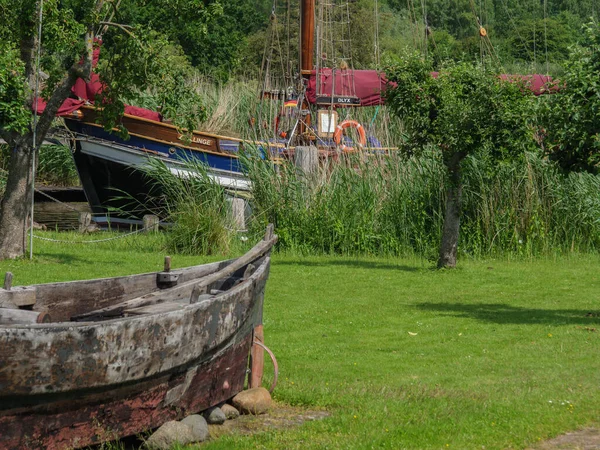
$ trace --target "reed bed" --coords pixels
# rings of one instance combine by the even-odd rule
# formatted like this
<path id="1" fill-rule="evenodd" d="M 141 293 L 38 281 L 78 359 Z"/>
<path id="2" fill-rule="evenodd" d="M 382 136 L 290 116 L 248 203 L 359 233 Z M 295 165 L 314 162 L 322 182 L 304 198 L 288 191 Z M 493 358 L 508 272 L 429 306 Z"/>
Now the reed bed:
<path id="1" fill-rule="evenodd" d="M 258 88 L 257 82 L 252 81 L 234 80 L 224 83 L 218 83 L 196 74 L 189 81 L 194 90 L 199 94 L 207 111 L 207 119 L 198 125 L 198 130 L 236 137 L 246 137 L 248 130 L 248 121 L 253 115 L 259 101 Z"/>
<path id="2" fill-rule="evenodd" d="M 328 162 L 321 166 L 317 174 L 307 177 L 289 163 L 278 165 L 256 158 L 245 158 L 245 164 L 254 189 L 252 203 L 253 215 L 251 228 L 259 232 L 267 222 L 273 222 L 280 237 L 279 248 L 303 254 L 421 255 L 434 260 L 437 256 L 443 220 L 445 197 L 443 164 L 432 153 L 418 158 L 392 155 L 373 155 Z M 600 184 L 600 177 L 588 174 L 562 175 L 554 165 L 535 154 L 527 154 L 521 160 L 494 166 L 486 157 L 467 158 L 464 169 L 465 182 L 459 253 L 475 257 L 505 255 L 528 257 L 545 254 L 597 251 L 600 246 L 600 200 L 597 195 Z"/>
<path id="3" fill-rule="evenodd" d="M 171 224 L 168 230 L 166 242 L 167 250 L 183 254 L 198 254 L 209 255 L 230 253 L 236 234 L 225 189 L 209 176 L 203 163 L 192 159 L 186 162 L 188 173 L 174 174 L 161 160 L 149 159 L 148 164 L 144 169 L 145 175 L 150 181 L 152 188 L 142 207 L 151 209 L 155 214 Z M 136 200 L 131 199 L 134 208 Z"/>
<path id="4" fill-rule="evenodd" d="M 60 186 L 70 186 L 79 185 L 79 177 L 72 156 L 70 148 L 62 145 L 44 145 L 39 148 L 37 163 L 36 182 L 39 183 Z M 8 174 L 7 170 L 10 153 L 10 148 L 6 145 L 0 145 L 0 196 L 3 194 Z"/>

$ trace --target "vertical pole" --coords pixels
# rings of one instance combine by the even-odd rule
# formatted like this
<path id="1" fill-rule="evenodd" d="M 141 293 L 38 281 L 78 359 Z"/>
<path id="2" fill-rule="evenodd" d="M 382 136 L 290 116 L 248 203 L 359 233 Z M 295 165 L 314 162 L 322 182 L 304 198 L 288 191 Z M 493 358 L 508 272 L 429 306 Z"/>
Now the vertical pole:
<path id="1" fill-rule="evenodd" d="M 34 214 L 35 173 L 36 169 L 37 139 L 37 126 L 38 104 L 39 89 L 41 44 L 43 8 L 43 0 L 40 0 L 39 9 L 39 17 L 37 43 L 36 66 L 37 66 L 34 103 L 34 111 L 32 135 L 33 143 L 32 148 L 33 154 L 31 172 L 31 200 L 30 223 L 30 259 L 33 259 L 33 236 Z"/>
<path id="2" fill-rule="evenodd" d="M 314 36 L 314 29 L 315 25 L 314 20 L 315 0 L 302 0 L 301 3 L 301 54 L 301 67 L 302 75 L 306 77 L 310 76 L 310 72 L 313 68 Z"/>
<path id="3" fill-rule="evenodd" d="M 300 5 L 300 18 L 301 22 L 300 37 L 300 71 L 306 85 L 310 77 L 313 66 L 314 41 L 315 21 L 315 0 L 301 0 Z M 306 126 L 302 121 L 298 129 L 299 134 L 304 133 Z M 303 104 L 299 106 L 303 109 L 308 108 L 308 103 L 303 100 Z M 309 123 L 310 116 L 303 117 L 304 122 Z"/>
<path id="4" fill-rule="evenodd" d="M 262 385 L 262 381 L 264 370 L 264 350 L 262 346 L 253 344 L 255 342 L 259 342 L 264 345 L 263 313 L 264 290 L 262 290 L 257 299 L 259 307 L 256 318 L 255 326 L 253 332 L 253 343 L 251 347 L 251 361 L 249 381 L 249 387 L 252 388 L 260 387 Z M 274 228 L 273 224 L 269 224 L 266 229 L 264 240 L 267 241 L 273 237 L 274 233 Z"/>
<path id="5" fill-rule="evenodd" d="M 159 230 L 159 217 L 154 215 L 144 215 L 143 218 L 143 229 L 144 227 L 146 233 L 154 232 L 158 232 Z"/>
<path id="6" fill-rule="evenodd" d="M 264 370 L 264 350 L 261 346 L 252 344 L 251 359 L 252 362 L 251 369 L 250 389 L 262 386 L 262 381 Z M 254 327 L 254 340 L 264 345 L 264 337 L 263 324 Z"/>

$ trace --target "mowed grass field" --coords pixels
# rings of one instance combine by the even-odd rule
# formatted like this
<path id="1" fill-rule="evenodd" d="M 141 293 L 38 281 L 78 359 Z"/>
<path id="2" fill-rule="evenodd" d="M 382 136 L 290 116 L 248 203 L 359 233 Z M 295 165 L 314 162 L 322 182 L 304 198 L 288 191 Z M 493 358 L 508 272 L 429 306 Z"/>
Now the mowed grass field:
<path id="1" fill-rule="evenodd" d="M 274 394 L 276 402 L 329 411 L 331 417 L 292 428 L 275 430 L 251 436 L 230 436 L 202 445 L 203 449 L 258 448 L 337 448 L 482 449 L 529 448 L 563 432 L 600 424 L 600 257 L 596 255 L 575 255 L 556 259 L 460 261 L 458 270 L 434 271 L 427 260 L 401 259 L 285 256 L 275 254 L 265 300 L 265 340 L 279 360 L 280 382 Z M 161 269 L 163 253 L 156 252 L 154 238 L 134 237 L 121 242 L 83 246 L 36 242 L 36 260 L 0 262 L 0 269 L 13 271 L 16 284 L 127 274 Z M 204 262 L 209 258 L 174 255 L 174 267 Z"/>

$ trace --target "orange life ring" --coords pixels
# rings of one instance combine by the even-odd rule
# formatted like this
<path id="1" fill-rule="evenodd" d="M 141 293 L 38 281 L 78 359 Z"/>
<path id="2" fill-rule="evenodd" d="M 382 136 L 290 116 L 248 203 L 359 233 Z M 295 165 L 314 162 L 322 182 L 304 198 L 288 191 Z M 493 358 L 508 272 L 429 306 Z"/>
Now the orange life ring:
<path id="1" fill-rule="evenodd" d="M 342 139 L 342 135 L 345 128 L 351 127 L 355 128 L 359 135 L 359 139 L 358 146 L 361 148 L 366 145 L 366 133 L 364 127 L 358 122 L 354 120 L 346 120 L 337 125 L 333 138 L 337 146 L 341 145 Z M 342 152 L 343 151 L 351 149 L 342 143 L 341 148 Z"/>

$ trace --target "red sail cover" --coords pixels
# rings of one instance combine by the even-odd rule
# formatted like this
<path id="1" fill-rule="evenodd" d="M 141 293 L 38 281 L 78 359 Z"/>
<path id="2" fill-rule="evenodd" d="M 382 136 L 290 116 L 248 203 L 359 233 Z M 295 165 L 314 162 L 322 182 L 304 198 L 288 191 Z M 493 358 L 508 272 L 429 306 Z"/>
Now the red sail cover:
<path id="1" fill-rule="evenodd" d="M 525 75 L 519 75 L 503 74 L 499 76 L 503 80 L 507 80 L 513 82 L 524 82 L 527 87 L 537 96 L 548 93 L 553 93 L 559 90 L 560 88 L 559 84 L 549 76 L 539 74 Z"/>
<path id="2" fill-rule="evenodd" d="M 383 104 L 383 100 L 381 94 L 385 89 L 387 82 L 384 73 L 373 70 L 366 70 L 334 69 L 324 68 L 319 70 L 319 96 L 331 96 L 333 84 L 335 79 L 335 88 L 334 92 L 336 96 L 354 96 L 360 98 L 360 106 L 371 106 Z M 317 99 L 317 75 L 315 70 L 310 76 L 306 95 L 309 103 L 316 103 Z"/>
<path id="3" fill-rule="evenodd" d="M 369 106 L 380 105 L 384 103 L 382 95 L 388 83 L 384 73 L 373 70 L 346 70 L 325 68 L 319 70 L 319 97 L 331 97 L 335 78 L 335 88 L 334 92 L 336 96 L 354 96 L 360 98 L 360 106 Z M 552 77 L 538 74 L 528 75 L 521 75 L 501 74 L 500 79 L 516 82 L 523 82 L 536 95 L 554 92 L 559 88 Z M 309 79 L 306 95 L 308 102 L 314 105 L 317 101 L 317 72 L 313 71 Z M 439 72 L 431 72 L 434 78 L 438 78 Z"/>
<path id="4" fill-rule="evenodd" d="M 90 81 L 86 83 L 82 78 L 78 78 L 71 90 L 72 94 L 78 98 L 67 98 L 59 108 L 56 115 L 61 116 L 69 115 L 85 104 L 94 103 L 96 96 L 102 90 L 103 86 L 97 73 L 92 73 L 90 77 Z M 161 115 L 157 112 L 142 108 L 129 105 L 125 105 L 124 113 L 155 121 L 162 121 Z M 95 68 L 98 62 L 102 40 L 95 38 L 92 59 L 92 67 Z M 46 106 L 46 102 L 42 98 L 37 98 L 37 110 L 38 114 L 42 113 Z"/>

